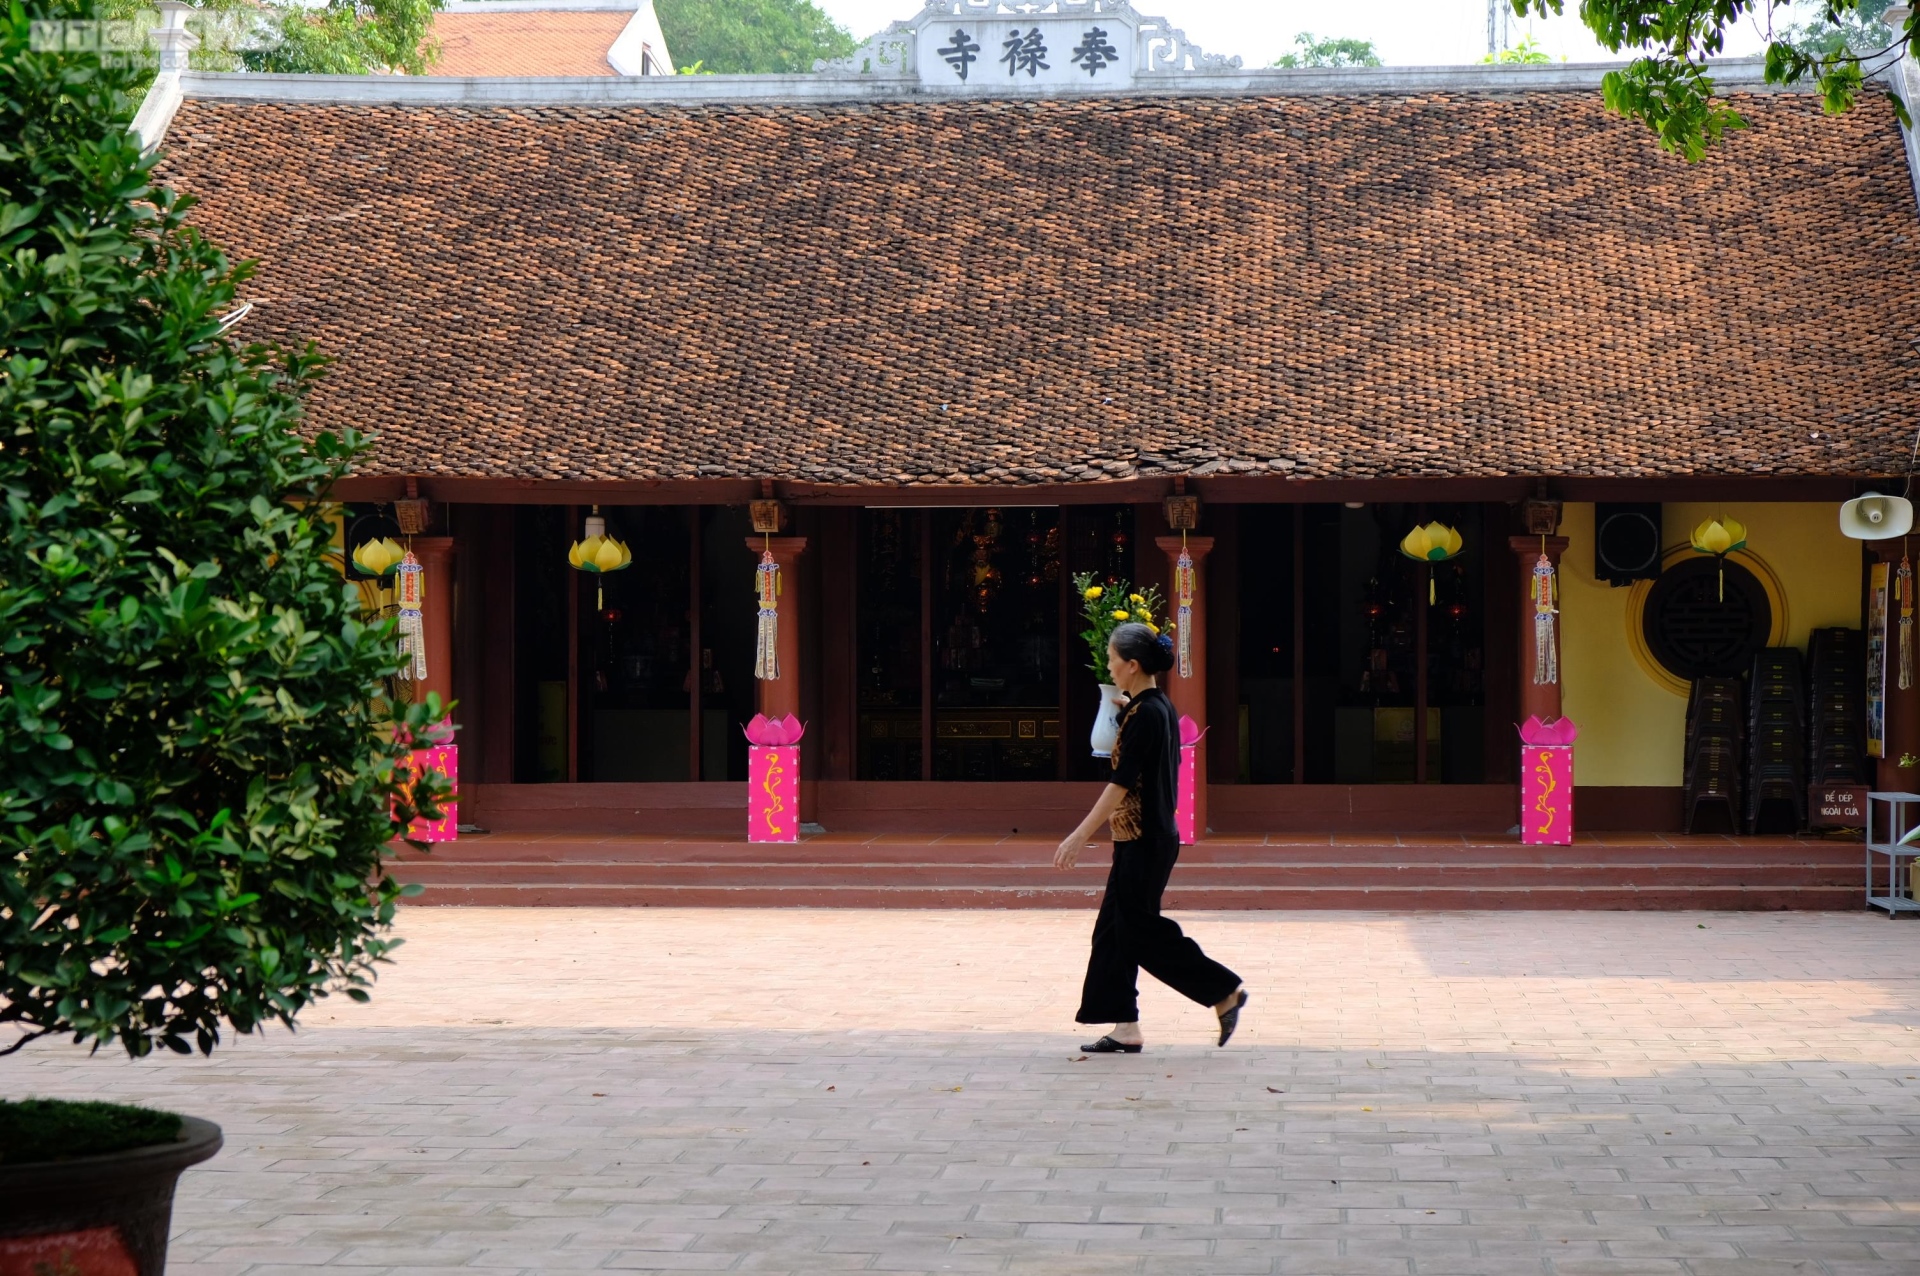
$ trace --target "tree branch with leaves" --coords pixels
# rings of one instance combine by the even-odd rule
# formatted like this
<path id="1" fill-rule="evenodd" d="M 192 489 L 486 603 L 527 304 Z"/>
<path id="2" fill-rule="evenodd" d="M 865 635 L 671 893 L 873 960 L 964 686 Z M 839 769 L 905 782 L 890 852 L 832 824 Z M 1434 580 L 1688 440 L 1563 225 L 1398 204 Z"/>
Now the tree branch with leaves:
<path id="1" fill-rule="evenodd" d="M 1804 11 L 1789 0 L 1581 0 L 1580 18 L 1607 51 L 1638 54 L 1626 68 L 1606 73 L 1602 86 L 1607 107 L 1648 124 L 1664 148 L 1697 161 L 1730 130 L 1746 127 L 1743 117 L 1716 96 L 1710 62 L 1724 52 L 1728 30 L 1743 22 L 1754 22 L 1769 38 L 1764 60 L 1766 82 L 1779 86 L 1813 83 L 1830 114 L 1850 110 L 1867 90 L 1867 82 L 1911 51 L 1920 51 L 1912 13 L 1896 32 L 1874 22 L 1889 6 L 1889 0 L 1821 0 L 1806 23 L 1784 21 Z M 1516 15 L 1561 15 L 1565 0 L 1510 0 Z M 1910 122 L 1906 104 L 1891 87 L 1885 91 L 1903 124 Z"/>

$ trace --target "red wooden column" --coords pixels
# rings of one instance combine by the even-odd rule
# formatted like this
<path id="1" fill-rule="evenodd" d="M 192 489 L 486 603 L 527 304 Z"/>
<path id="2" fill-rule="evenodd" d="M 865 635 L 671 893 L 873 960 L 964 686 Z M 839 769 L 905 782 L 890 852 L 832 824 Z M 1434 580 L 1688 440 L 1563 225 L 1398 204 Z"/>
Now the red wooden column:
<path id="1" fill-rule="evenodd" d="M 1901 792 L 1920 792 L 1920 765 L 1901 767 L 1900 760 L 1904 757 L 1920 755 L 1920 685 L 1904 691 L 1897 686 L 1897 665 L 1898 603 L 1892 598 L 1892 577 L 1898 566 L 1907 537 L 1865 543 L 1876 560 L 1890 565 L 1889 584 L 1890 641 L 1884 657 L 1889 669 L 1885 682 L 1885 735 L 1882 756 L 1874 760 L 1875 788 L 1880 791 Z"/>
<path id="2" fill-rule="evenodd" d="M 1205 561 L 1214 544 L 1213 537 L 1189 535 L 1183 544 L 1194 563 L 1195 594 L 1188 638 L 1192 664 L 1191 676 L 1182 678 L 1176 666 L 1161 679 L 1178 715 L 1190 717 L 1203 733 L 1207 727 L 1206 630 L 1205 621 L 1208 600 Z M 1208 779 L 1206 741 L 1204 735 L 1196 748 L 1194 824 L 1196 838 L 1204 837 L 1207 829 L 1207 805 Z M 1176 580 L 1175 570 L 1183 545 L 1181 536 L 1157 536 L 1155 542 L 1167 555 L 1169 581 Z M 1171 591 L 1167 594 L 1168 622 L 1174 618 L 1177 599 Z"/>
<path id="3" fill-rule="evenodd" d="M 757 682 L 757 709 L 771 719 L 800 713 L 800 671 L 799 576 L 795 564 L 809 541 L 804 537 L 776 536 L 770 538 L 748 537 L 745 544 L 757 563 L 764 548 L 770 550 L 780 570 L 781 591 L 778 601 L 778 679 Z M 751 605 L 752 595 L 743 590 L 741 605 Z"/>
<path id="4" fill-rule="evenodd" d="M 1520 644 L 1517 665 L 1519 681 L 1518 713 L 1522 721 L 1532 715 L 1546 722 L 1561 716 L 1561 681 L 1538 685 L 1534 680 L 1535 671 L 1534 606 L 1531 595 L 1533 567 L 1542 549 L 1543 537 L 1535 536 L 1510 536 L 1509 544 L 1517 559 L 1520 607 Z M 1563 536 L 1548 536 L 1544 538 L 1545 551 L 1555 568 L 1557 581 L 1560 559 L 1570 542 Z M 1560 618 L 1556 617 L 1555 636 L 1556 658 L 1560 648 Z M 1564 661 L 1556 659 L 1562 681 L 1565 674 Z"/>
<path id="5" fill-rule="evenodd" d="M 453 568 L 455 541 L 452 536 L 415 536 L 410 545 L 423 570 L 423 624 L 426 649 L 427 678 L 414 684 L 415 702 L 423 702 L 430 692 L 439 694 L 444 704 L 452 700 L 453 606 Z"/>

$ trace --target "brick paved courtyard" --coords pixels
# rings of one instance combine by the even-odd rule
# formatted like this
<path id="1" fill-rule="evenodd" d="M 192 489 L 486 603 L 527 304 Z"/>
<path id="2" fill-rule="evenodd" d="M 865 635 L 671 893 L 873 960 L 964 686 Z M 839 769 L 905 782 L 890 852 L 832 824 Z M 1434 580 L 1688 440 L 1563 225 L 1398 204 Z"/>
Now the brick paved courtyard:
<path id="1" fill-rule="evenodd" d="M 1210 1015 L 1143 980 L 1149 1051 L 1138 1058 L 1080 1058 L 1070 1020 L 1090 913 L 1076 912 L 413 909 L 402 916 L 409 942 L 370 1006 L 328 1005 L 300 1032 L 232 1046 L 211 1060 L 127 1061 L 44 1045 L 0 1062 L 0 1093 L 114 1097 L 176 1107 L 223 1123 L 228 1149 L 181 1184 L 172 1271 L 207 1276 L 339 1270 L 369 1276 L 596 1270 L 1430 1273 L 1892 1273 L 1920 1268 L 1920 929 L 1857 914 L 1188 914 L 1182 919 L 1255 990 L 1246 1025 L 1229 1050 L 1209 1048 Z"/>

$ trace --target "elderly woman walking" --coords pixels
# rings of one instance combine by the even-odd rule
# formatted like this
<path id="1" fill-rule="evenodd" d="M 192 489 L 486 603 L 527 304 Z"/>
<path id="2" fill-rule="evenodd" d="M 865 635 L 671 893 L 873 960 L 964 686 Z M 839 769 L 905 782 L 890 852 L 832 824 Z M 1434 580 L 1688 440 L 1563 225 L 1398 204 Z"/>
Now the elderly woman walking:
<path id="1" fill-rule="evenodd" d="M 1112 866 L 1092 937 L 1092 948 L 1076 1021 L 1083 1024 L 1114 1023 L 1112 1031 L 1080 1049 L 1089 1053 L 1140 1053 L 1144 1044 L 1137 1003 L 1137 973 L 1140 968 L 1218 1015 L 1220 1047 L 1232 1037 L 1248 995 L 1237 974 L 1212 959 L 1171 919 L 1161 915 L 1161 900 L 1180 850 L 1175 818 L 1179 746 L 1176 714 L 1155 678 L 1172 667 L 1172 642 L 1143 623 L 1127 623 L 1113 630 L 1108 649 L 1108 669 L 1114 686 L 1129 697 L 1111 759 L 1111 780 L 1081 825 L 1058 845 L 1055 868 L 1072 869 L 1082 848 L 1102 823 L 1110 823 L 1114 841 Z"/>

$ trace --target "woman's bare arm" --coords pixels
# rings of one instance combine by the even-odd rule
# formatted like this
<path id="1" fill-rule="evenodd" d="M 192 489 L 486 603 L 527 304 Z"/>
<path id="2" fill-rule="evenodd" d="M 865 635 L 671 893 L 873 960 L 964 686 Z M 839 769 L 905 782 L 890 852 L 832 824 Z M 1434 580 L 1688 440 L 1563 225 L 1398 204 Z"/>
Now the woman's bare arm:
<path id="1" fill-rule="evenodd" d="M 1109 820 L 1127 794 L 1126 788 L 1109 783 L 1080 825 L 1058 845 L 1053 865 L 1060 870 L 1074 867 L 1080 850 L 1099 828 Z"/>

